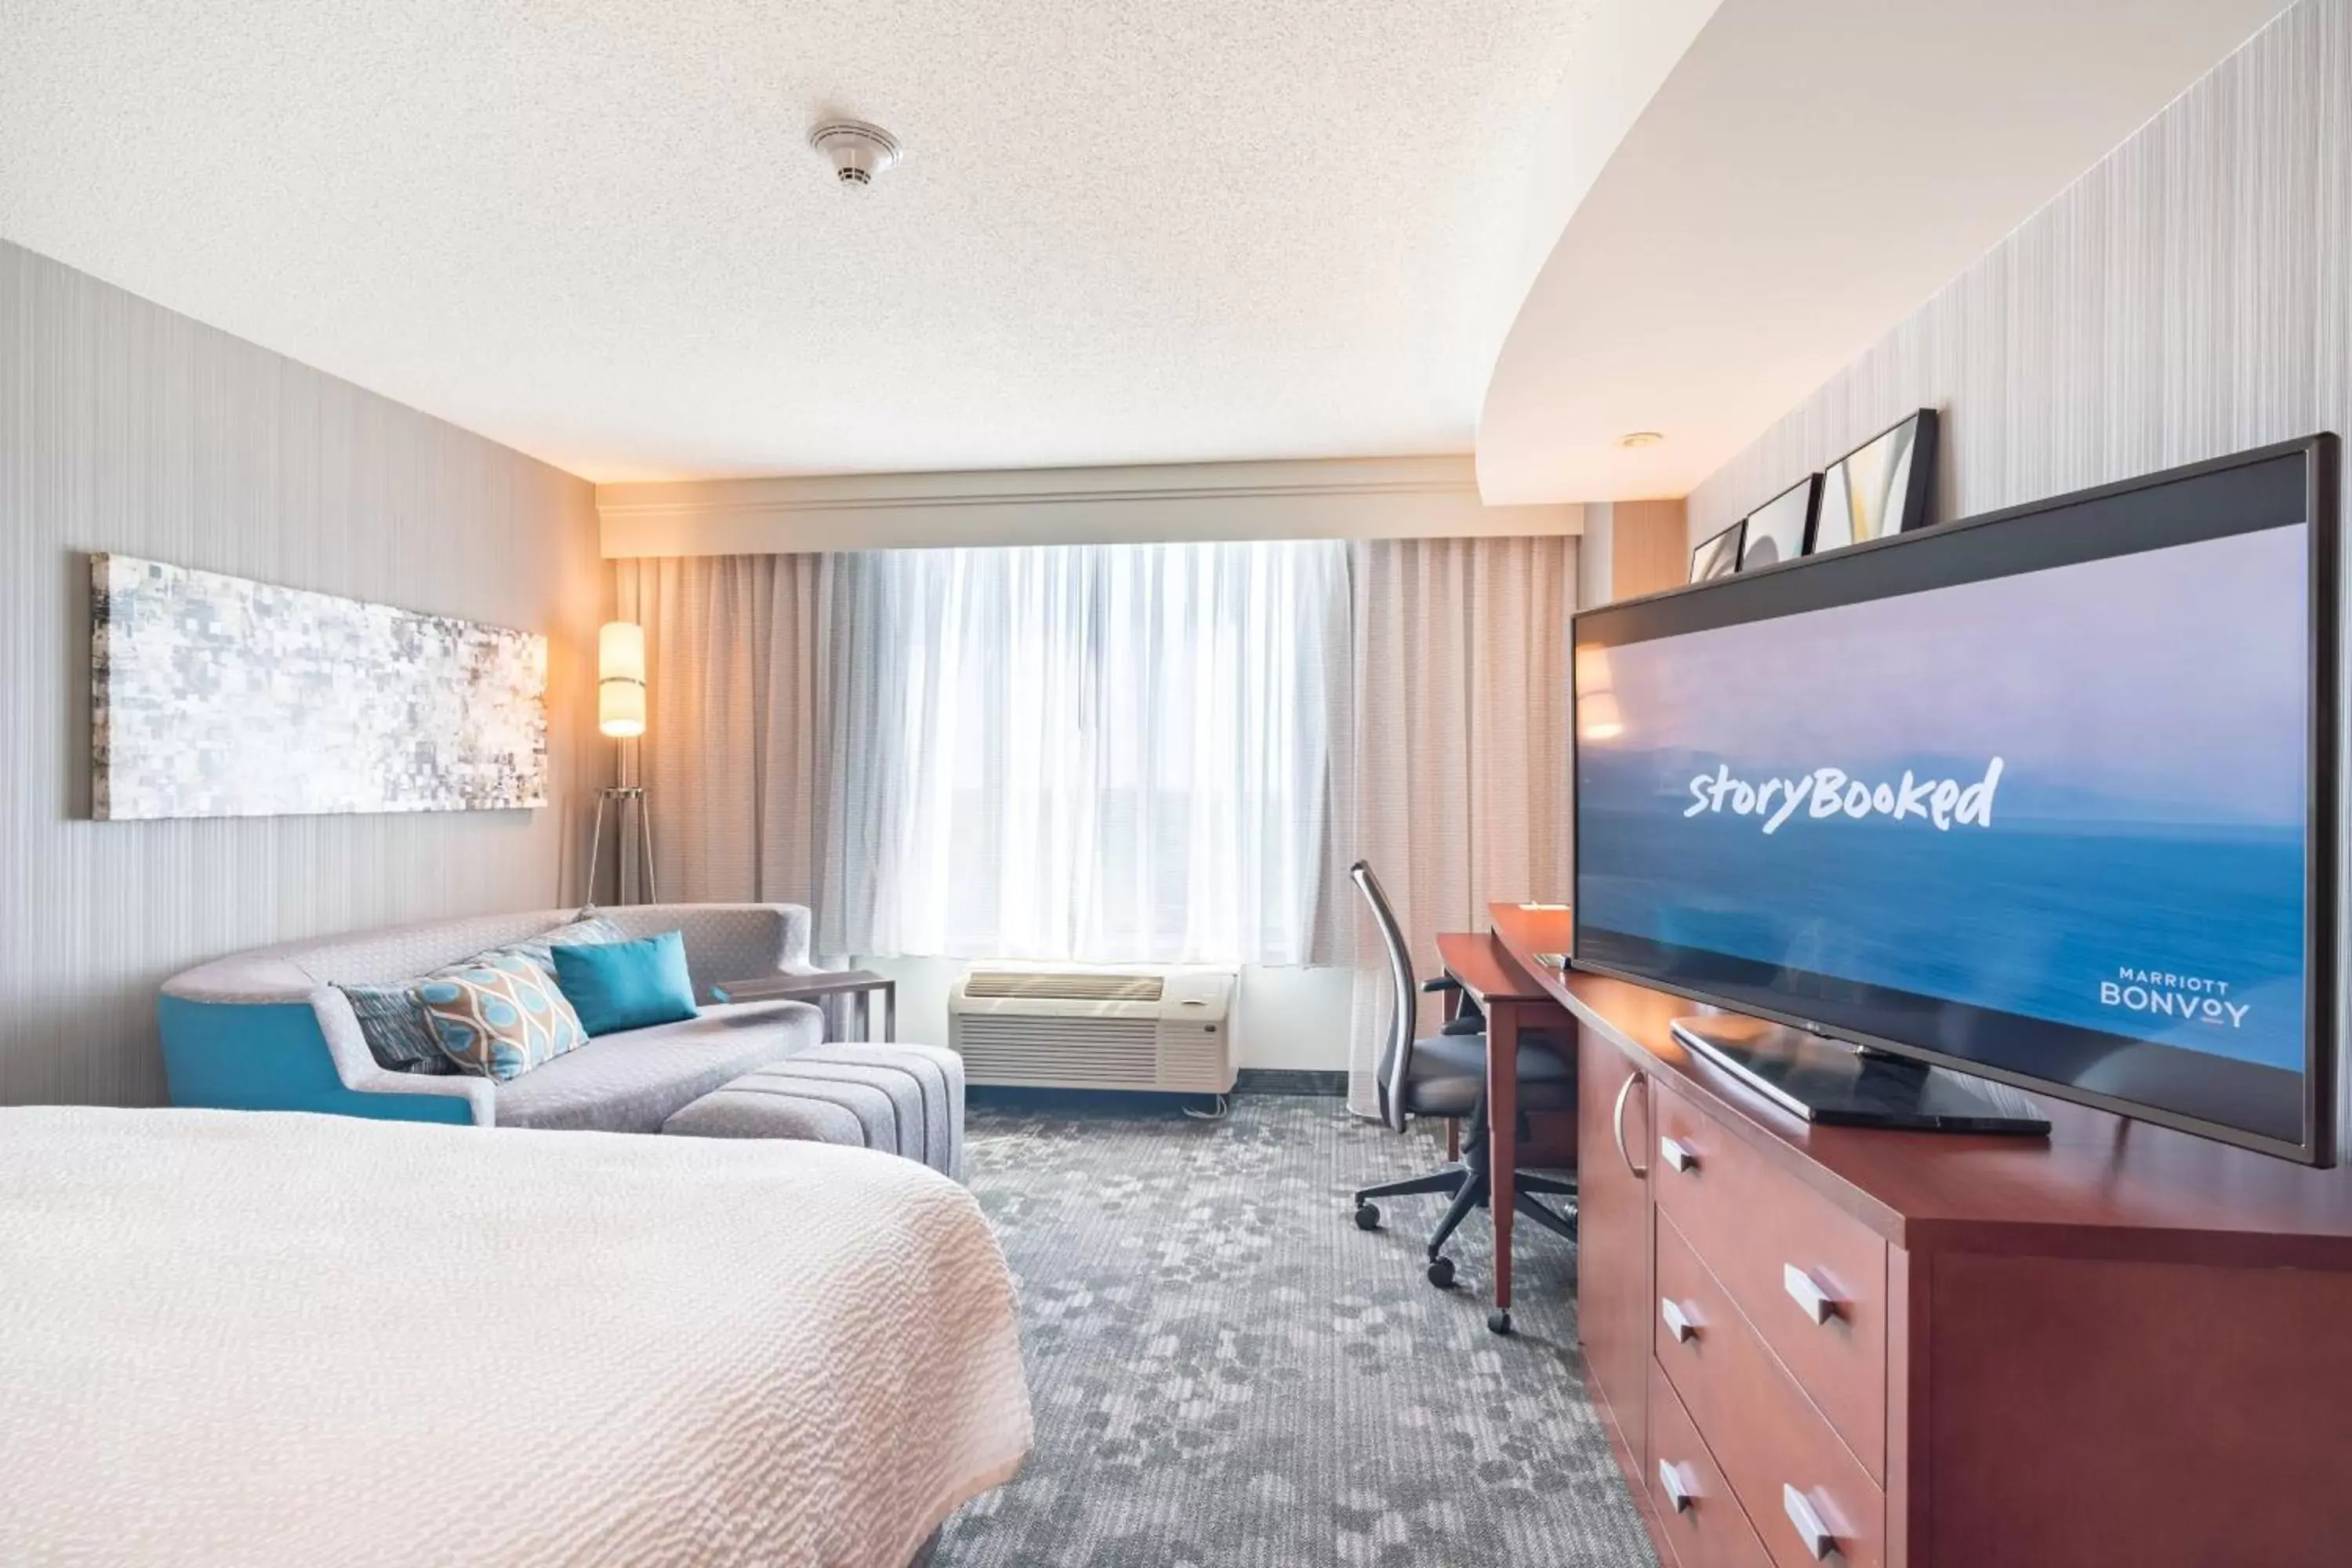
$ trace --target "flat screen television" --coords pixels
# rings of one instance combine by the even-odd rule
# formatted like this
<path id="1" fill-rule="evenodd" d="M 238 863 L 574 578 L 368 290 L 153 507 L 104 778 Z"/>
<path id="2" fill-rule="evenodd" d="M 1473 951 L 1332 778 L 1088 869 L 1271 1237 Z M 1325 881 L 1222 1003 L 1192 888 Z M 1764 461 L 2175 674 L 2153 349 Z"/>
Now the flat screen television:
<path id="1" fill-rule="evenodd" d="M 2337 794 L 2336 441 L 2326 435 L 1582 613 L 1574 619 L 1574 963 L 1761 1018 L 2315 1164 L 2334 1160 Z"/>

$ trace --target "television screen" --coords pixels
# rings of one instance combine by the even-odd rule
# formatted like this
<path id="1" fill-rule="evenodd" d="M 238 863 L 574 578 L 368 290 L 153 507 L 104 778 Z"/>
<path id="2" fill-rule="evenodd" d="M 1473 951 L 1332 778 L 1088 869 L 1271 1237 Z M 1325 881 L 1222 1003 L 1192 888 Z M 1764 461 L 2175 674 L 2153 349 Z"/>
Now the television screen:
<path id="1" fill-rule="evenodd" d="M 1859 548 L 1797 569 L 1725 580 L 1580 615 L 1575 621 L 1575 962 L 1757 1014 L 2316 1163 L 2328 1158 L 2334 866 L 2334 445 L 2326 438 Z"/>
<path id="2" fill-rule="evenodd" d="M 1922 409 L 1825 468 L 1811 551 L 1826 552 L 1923 527 L 1927 521 L 1937 443 L 1937 416 L 1934 409 Z"/>

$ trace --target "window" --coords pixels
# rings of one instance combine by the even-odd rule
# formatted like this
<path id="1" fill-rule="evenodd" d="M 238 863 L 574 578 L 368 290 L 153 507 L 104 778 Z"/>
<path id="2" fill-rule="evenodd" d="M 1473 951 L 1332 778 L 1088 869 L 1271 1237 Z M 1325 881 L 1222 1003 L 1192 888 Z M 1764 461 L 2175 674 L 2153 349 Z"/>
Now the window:
<path id="1" fill-rule="evenodd" d="M 855 952 L 1095 961 L 1305 963 L 1309 953 L 1324 845 L 1333 703 L 1342 700 L 1347 587 L 1344 545 L 1286 542 L 888 552 L 859 556 L 848 607 L 847 668 L 832 728 L 835 809 L 844 815 L 824 895 L 848 910 L 845 945 Z"/>

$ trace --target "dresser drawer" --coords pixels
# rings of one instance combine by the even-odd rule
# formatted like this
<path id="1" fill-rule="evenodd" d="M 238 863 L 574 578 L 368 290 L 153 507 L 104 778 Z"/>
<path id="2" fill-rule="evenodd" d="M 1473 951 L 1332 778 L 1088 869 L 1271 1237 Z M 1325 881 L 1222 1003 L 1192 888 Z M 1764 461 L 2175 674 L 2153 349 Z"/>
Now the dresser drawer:
<path id="1" fill-rule="evenodd" d="M 1653 1185 L 1658 1204 L 1875 1479 L 1885 1481 L 1886 1419 L 1887 1247 L 1875 1233 L 1765 1159 L 1688 1102 L 1662 1089 L 1656 1096 Z"/>
<path id="2" fill-rule="evenodd" d="M 1661 1213 L 1656 1223 L 1656 1279 L 1661 1300 L 1654 1340 L 1657 1363 L 1770 1554 L 1784 1568 L 1801 1568 L 1835 1552 L 1846 1568 L 1877 1568 L 1884 1563 L 1885 1501 L 1880 1488 L 1772 1354 L 1721 1283 L 1711 1274 L 1670 1218 Z"/>
<path id="3" fill-rule="evenodd" d="M 1772 1560 L 1654 1358 L 1649 1367 L 1650 1450 L 1646 1479 L 1653 1504 L 1680 1568 L 1770 1568 Z"/>

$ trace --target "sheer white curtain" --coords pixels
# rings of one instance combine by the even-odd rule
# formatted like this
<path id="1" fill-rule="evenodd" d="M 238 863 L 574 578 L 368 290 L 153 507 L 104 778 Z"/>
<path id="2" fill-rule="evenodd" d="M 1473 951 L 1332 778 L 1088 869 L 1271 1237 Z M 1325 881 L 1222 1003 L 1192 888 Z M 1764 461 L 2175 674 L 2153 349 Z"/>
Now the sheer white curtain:
<path id="1" fill-rule="evenodd" d="M 825 848 L 819 936 L 827 952 L 1102 961 L 1306 963 L 1313 951 L 1327 870 L 1333 718 L 1347 703 L 1347 555 L 1336 542 L 1290 542 L 928 550 L 857 556 L 837 621 L 827 796 L 835 814 Z"/>

